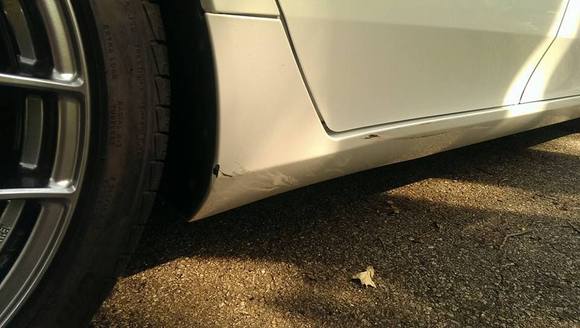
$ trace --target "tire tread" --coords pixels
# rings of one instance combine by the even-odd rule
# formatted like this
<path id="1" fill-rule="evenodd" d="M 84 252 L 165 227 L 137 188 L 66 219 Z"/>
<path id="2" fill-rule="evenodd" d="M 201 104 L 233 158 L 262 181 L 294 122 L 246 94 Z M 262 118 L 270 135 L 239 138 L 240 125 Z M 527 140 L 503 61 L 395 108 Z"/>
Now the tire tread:
<path id="1" fill-rule="evenodd" d="M 138 244 L 154 205 L 163 172 L 168 144 L 168 136 L 170 120 L 171 88 L 165 32 L 160 8 L 156 0 L 142 0 L 143 6 L 149 27 L 150 49 L 156 70 L 156 74 L 154 78 L 155 88 L 157 92 L 157 104 L 154 109 L 152 122 L 153 142 L 151 155 L 148 164 L 148 176 L 144 180 L 145 185 L 138 211 L 138 218 L 127 240 L 127 244 L 116 265 L 116 276 L 122 273 L 130 260 Z"/>

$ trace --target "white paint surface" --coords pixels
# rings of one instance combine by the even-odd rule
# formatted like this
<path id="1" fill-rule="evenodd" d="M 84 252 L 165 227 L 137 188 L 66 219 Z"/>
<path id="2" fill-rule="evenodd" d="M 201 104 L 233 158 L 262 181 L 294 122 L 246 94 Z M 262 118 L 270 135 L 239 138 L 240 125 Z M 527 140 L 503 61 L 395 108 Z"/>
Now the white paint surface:
<path id="1" fill-rule="evenodd" d="M 495 0 L 365 0 L 280 0 L 281 6 L 301 64 L 319 110 L 329 129 L 337 132 L 392 122 L 501 106 L 519 103 L 524 88 L 535 67 L 555 36 L 568 0 L 517 1 Z"/>
<path id="2" fill-rule="evenodd" d="M 580 94 L 580 0 L 570 0 L 565 18 L 564 19 L 557 38 L 536 70 L 522 98 L 522 102 L 529 102 L 548 99 L 552 99 L 571 96 Z"/>
<path id="3" fill-rule="evenodd" d="M 248 15 L 275 16 L 279 15 L 278 9 L 275 0 L 201 0 L 202 6 L 206 12 L 215 13 L 241 14 Z"/>
<path id="4" fill-rule="evenodd" d="M 207 14 L 215 55 L 218 86 L 219 120 L 217 164 L 221 167 L 213 182 L 207 199 L 193 220 L 205 217 L 286 191 L 324 180 L 379 166 L 411 159 L 521 131 L 580 117 L 580 97 L 499 108 L 384 125 L 350 132 L 328 134 L 320 122 L 301 77 L 280 20 L 211 14 Z"/>

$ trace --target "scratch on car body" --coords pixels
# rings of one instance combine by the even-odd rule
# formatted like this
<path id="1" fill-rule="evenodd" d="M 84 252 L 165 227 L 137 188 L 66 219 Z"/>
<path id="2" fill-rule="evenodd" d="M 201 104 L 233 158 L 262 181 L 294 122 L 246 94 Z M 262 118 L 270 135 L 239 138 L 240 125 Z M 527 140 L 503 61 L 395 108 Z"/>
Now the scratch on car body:
<path id="1" fill-rule="evenodd" d="M 364 139 L 367 140 L 377 138 L 381 137 L 380 136 L 376 134 L 371 134 L 367 135 Z"/>

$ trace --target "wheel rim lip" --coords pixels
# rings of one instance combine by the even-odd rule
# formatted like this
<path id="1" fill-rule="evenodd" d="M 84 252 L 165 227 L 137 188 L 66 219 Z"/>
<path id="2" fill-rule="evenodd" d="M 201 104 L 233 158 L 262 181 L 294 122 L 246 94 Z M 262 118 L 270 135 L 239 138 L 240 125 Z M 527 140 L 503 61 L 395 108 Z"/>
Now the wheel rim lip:
<path id="1" fill-rule="evenodd" d="M 70 0 L 37 0 L 36 3 L 43 14 L 43 25 L 48 36 L 54 63 L 52 76 L 46 79 L 0 74 L 0 87 L 7 86 L 23 88 L 27 90 L 46 91 L 56 94 L 58 115 L 57 142 L 52 171 L 48 185 L 43 188 L 26 188 L 0 189 L 0 200 L 8 200 L 14 202 L 25 200 L 34 200 L 39 202 L 42 207 L 26 243 L 4 279 L 0 281 L 0 327 L 4 326 L 16 313 L 30 295 L 41 279 L 55 254 L 64 236 L 77 203 L 87 162 L 90 131 L 90 89 L 87 65 L 80 30 Z"/>

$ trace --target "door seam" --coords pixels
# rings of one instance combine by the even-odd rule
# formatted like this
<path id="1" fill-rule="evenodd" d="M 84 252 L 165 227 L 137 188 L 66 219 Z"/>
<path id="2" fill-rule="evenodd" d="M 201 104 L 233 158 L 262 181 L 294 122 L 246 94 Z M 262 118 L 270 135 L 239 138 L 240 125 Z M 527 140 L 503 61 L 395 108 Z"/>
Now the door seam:
<path id="1" fill-rule="evenodd" d="M 519 100 L 518 104 L 522 104 L 523 102 L 523 98 L 529 85 L 535 74 L 540 65 L 549 51 L 552 47 L 552 46 L 558 38 L 562 26 L 568 10 L 570 3 L 573 0 L 568 0 L 564 9 L 562 17 L 557 29 L 554 37 L 545 51 L 542 55 L 540 59 L 535 66 L 533 70 L 526 83 Z"/>
<path id="2" fill-rule="evenodd" d="M 283 29 L 285 33 L 295 61 L 300 73 L 303 82 L 309 97 L 317 115 L 324 129 L 329 135 L 336 132 L 330 129 L 327 125 L 320 111 L 319 106 L 315 99 L 311 88 L 306 77 L 304 70 L 300 61 L 293 41 L 290 32 L 289 27 L 286 20 L 285 15 L 279 0 L 275 0 L 279 13 L 279 18 L 281 22 Z"/>

